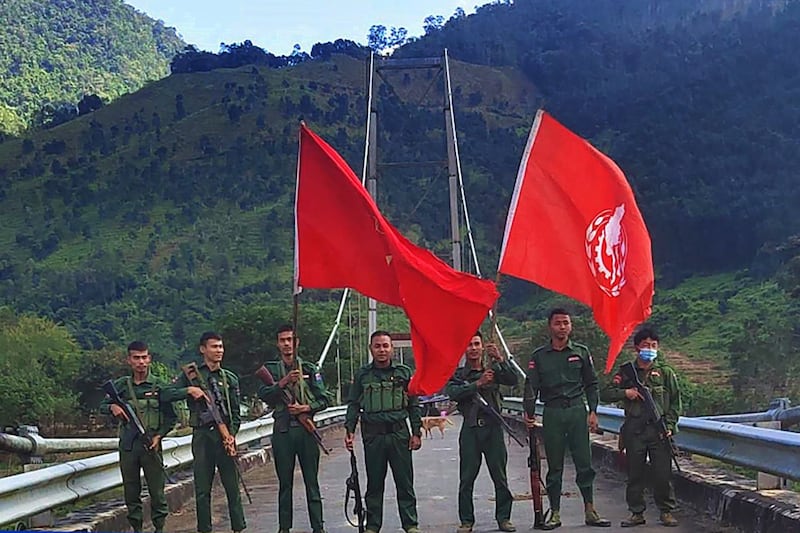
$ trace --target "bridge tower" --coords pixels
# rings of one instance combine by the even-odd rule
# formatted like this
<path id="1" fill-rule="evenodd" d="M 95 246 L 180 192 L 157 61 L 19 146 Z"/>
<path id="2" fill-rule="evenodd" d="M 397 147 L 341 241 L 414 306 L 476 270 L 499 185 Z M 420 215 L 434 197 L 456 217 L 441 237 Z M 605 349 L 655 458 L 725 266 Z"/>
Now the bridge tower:
<path id="1" fill-rule="evenodd" d="M 450 260 L 454 269 L 462 271 L 462 250 L 459 199 L 460 194 L 463 200 L 463 186 L 456 133 L 448 53 L 446 49 L 440 57 L 398 59 L 380 56 L 371 53 L 366 65 L 367 122 L 366 133 L 366 144 L 362 182 L 366 177 L 366 187 L 370 195 L 377 200 L 378 183 L 383 170 L 393 167 L 411 166 L 416 167 L 432 167 L 437 171 L 443 168 L 447 169 L 449 189 L 449 206 L 450 234 L 452 246 Z M 412 161 L 406 160 L 380 161 L 379 156 L 379 129 L 380 121 L 378 103 L 379 92 L 377 88 L 379 83 L 378 77 L 389 86 L 389 72 L 426 70 L 433 73 L 428 90 L 435 85 L 441 90 L 441 111 L 443 115 L 446 150 L 446 158 L 423 161 Z M 373 299 L 368 299 L 368 330 L 371 335 L 377 328 L 377 302 Z"/>

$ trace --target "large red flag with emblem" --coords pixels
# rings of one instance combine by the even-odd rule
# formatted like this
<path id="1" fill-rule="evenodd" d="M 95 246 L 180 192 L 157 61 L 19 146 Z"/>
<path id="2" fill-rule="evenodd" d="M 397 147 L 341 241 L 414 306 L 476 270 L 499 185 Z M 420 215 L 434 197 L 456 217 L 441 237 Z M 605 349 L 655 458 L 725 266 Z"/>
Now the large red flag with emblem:
<path id="1" fill-rule="evenodd" d="M 624 174 L 613 161 L 540 109 L 536 116 L 521 163 L 507 219 L 499 266 L 499 272 L 528 280 L 591 306 L 596 322 L 611 338 L 605 372 L 610 371 L 616 357 L 635 327 L 650 316 L 654 286 L 654 277 L 649 234 Z"/>
<path id="2" fill-rule="evenodd" d="M 411 243 L 382 216 L 373 200 L 344 160 L 324 141 L 305 126 L 301 124 L 295 212 L 295 288 L 351 288 L 386 304 L 402 307 L 409 318 L 416 369 L 409 385 L 411 394 L 431 394 L 437 392 L 451 376 L 471 338 L 479 327 L 498 296 L 494 283 L 453 269 L 430 252 Z"/>

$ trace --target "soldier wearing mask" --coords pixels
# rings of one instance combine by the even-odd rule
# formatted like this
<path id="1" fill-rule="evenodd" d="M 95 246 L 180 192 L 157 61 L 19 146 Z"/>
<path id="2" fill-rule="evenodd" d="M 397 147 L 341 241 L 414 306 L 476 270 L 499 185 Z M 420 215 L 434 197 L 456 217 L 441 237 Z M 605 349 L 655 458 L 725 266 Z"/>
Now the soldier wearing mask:
<path id="1" fill-rule="evenodd" d="M 621 440 L 626 451 L 628 477 L 625 497 L 632 516 L 621 522 L 621 527 L 631 527 L 646 524 L 644 490 L 648 481 L 652 481 L 654 500 L 660 512 L 660 520 L 663 525 L 673 527 L 679 524 L 671 512 L 677 507 L 671 479 L 671 451 L 668 441 L 661 438 L 658 427 L 646 414 L 643 399 L 631 378 L 619 371 L 600 395 L 603 402 L 623 402 L 626 417 L 621 433 Z M 682 407 L 680 390 L 675 372 L 658 357 L 659 337 L 653 328 L 645 325 L 635 333 L 633 342 L 637 356 L 634 362 L 634 367 L 642 384 L 650 390 L 659 414 L 664 417 L 669 437 L 677 432 L 677 424 Z M 649 456 L 651 467 L 650 473 L 646 475 L 646 464 Z"/>

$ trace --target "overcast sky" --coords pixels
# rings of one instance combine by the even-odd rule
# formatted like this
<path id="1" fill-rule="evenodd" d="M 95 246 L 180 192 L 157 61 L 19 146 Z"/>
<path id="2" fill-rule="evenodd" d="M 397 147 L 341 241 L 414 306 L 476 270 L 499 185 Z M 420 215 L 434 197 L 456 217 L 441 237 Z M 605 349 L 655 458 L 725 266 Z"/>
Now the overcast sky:
<path id="1" fill-rule="evenodd" d="M 443 15 L 446 21 L 459 6 L 468 14 L 474 13 L 476 6 L 487 1 L 439 0 L 181 0 L 125 0 L 131 5 L 155 19 L 163 20 L 166 25 L 174 27 L 187 43 L 197 45 L 200 49 L 217 52 L 222 41 L 228 44 L 247 40 L 277 55 L 289 54 L 296 43 L 309 53 L 313 44 L 343 38 L 366 44 L 370 26 L 380 24 L 389 27 L 406 27 L 410 36 L 421 36 L 423 20 L 430 15 Z"/>

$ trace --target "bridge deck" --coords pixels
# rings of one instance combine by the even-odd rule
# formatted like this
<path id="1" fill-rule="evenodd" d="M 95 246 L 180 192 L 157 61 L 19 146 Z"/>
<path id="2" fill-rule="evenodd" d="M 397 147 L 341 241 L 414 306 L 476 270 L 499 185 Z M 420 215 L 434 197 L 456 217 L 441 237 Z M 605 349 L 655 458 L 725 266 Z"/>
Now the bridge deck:
<path id="1" fill-rule="evenodd" d="M 414 455 L 415 479 L 420 527 L 424 532 L 453 532 L 458 525 L 457 502 L 458 468 L 457 439 L 461 418 L 453 417 L 454 427 L 448 427 L 442 440 L 437 429 L 432 439 L 423 439 L 423 448 Z M 582 501 L 574 483 L 574 470 L 567 459 L 562 507 L 562 527 L 557 531 L 619 531 L 619 522 L 628 515 L 624 497 L 624 480 L 615 472 L 599 471 L 595 489 L 595 499 L 598 510 L 613 522 L 610 529 L 588 528 L 583 523 Z M 356 531 L 345 522 L 343 511 L 345 480 L 349 473 L 349 458 L 341 443 L 342 432 L 328 433 L 326 440 L 336 450 L 321 460 L 320 483 L 324 502 L 325 524 L 327 533 L 351 533 Z M 249 531 L 266 532 L 277 531 L 277 480 L 270 464 L 246 473 L 245 477 L 254 500 L 252 506 L 244 502 Z M 527 450 L 513 442 L 508 444 L 509 456 L 508 474 L 510 487 L 516 499 L 512 513 L 512 520 L 520 531 L 528 531 L 532 523 L 532 505 L 529 496 L 529 474 L 527 468 Z M 494 513 L 493 486 L 484 467 L 478 478 L 475 489 L 476 533 L 497 531 Z M 689 508 L 683 508 L 674 513 L 681 525 L 669 531 L 689 533 L 703 529 L 706 533 L 734 531 L 719 525 Z M 301 475 L 298 466 L 295 479 L 294 533 L 310 532 Z M 195 531 L 194 503 L 192 502 L 168 518 L 166 530 L 176 533 L 187 533 Z M 387 477 L 383 532 L 401 531 L 391 474 Z M 217 487 L 212 497 L 215 531 L 230 531 L 224 493 Z M 646 516 L 649 524 L 636 528 L 636 532 L 667 531 L 657 522 L 658 514 L 650 499 Z M 363 490 L 366 486 L 362 449 L 357 438 L 357 454 Z"/>

